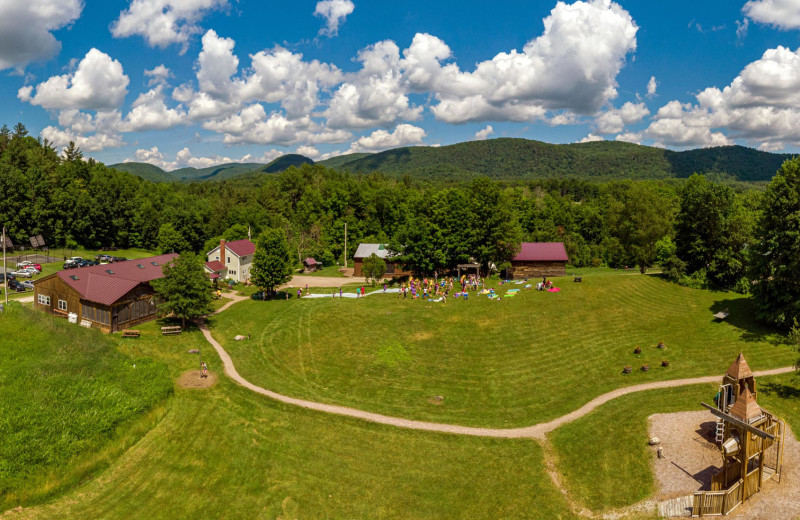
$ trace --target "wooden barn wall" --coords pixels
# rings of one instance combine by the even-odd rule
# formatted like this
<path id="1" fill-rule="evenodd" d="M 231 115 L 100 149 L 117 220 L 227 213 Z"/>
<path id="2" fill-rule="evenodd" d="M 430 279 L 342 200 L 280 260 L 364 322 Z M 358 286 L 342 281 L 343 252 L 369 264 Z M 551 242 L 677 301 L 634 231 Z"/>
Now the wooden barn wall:
<path id="1" fill-rule="evenodd" d="M 55 274 L 37 281 L 34 283 L 34 308 L 51 314 L 58 309 L 58 301 L 63 300 L 67 302 L 67 308 L 66 313 L 70 313 L 74 312 L 80 315 L 80 296 L 78 292 L 73 289 Z M 39 303 L 39 294 L 50 297 L 50 305 L 48 306 Z"/>
<path id="2" fill-rule="evenodd" d="M 565 261 L 556 262 L 552 261 L 548 262 L 522 261 L 520 262 L 512 262 L 512 266 L 508 271 L 508 276 L 513 279 L 532 278 L 547 276 L 553 277 L 566 275 Z"/>

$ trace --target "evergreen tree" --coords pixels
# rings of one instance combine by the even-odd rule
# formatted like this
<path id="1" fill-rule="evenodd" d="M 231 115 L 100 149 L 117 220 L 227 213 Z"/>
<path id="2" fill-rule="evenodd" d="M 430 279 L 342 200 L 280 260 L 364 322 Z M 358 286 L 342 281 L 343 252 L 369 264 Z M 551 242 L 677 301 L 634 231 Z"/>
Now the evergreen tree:
<path id="1" fill-rule="evenodd" d="M 786 328 L 796 325 L 800 319 L 800 235 L 800 157 L 786 161 L 768 186 L 763 199 L 763 213 L 757 224 L 758 240 L 751 249 L 751 275 L 755 283 L 751 289 L 758 311 L 759 318 L 767 322 Z"/>
<path id="2" fill-rule="evenodd" d="M 164 277 L 151 282 L 152 287 L 160 298 L 159 310 L 166 314 L 172 314 L 181 319 L 184 327 L 187 319 L 191 320 L 210 313 L 212 309 L 211 303 L 212 299 L 210 282 L 205 272 L 202 257 L 190 252 L 186 252 L 181 254 L 168 264 L 162 267 Z"/>
<path id="3" fill-rule="evenodd" d="M 258 287 L 272 295 L 277 287 L 291 280 L 293 263 L 285 235 L 280 229 L 267 229 L 260 236 L 256 244 L 256 248 L 251 269 L 251 281 Z"/>

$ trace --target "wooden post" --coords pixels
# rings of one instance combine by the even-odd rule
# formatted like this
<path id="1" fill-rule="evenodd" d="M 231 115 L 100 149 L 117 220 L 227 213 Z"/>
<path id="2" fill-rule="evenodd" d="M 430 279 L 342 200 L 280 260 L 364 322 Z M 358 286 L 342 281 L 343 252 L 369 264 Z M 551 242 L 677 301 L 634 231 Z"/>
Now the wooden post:
<path id="1" fill-rule="evenodd" d="M 8 275 L 6 263 L 6 230 L 5 225 L 2 229 L 3 255 L 3 267 L 4 279 L 5 301 L 5 305 L 7 309 L 8 303 L 8 290 L 9 286 L 8 281 Z"/>
<path id="2" fill-rule="evenodd" d="M 344 239 L 344 267 L 347 268 L 347 222 L 345 222 L 344 225 L 345 238 Z"/>

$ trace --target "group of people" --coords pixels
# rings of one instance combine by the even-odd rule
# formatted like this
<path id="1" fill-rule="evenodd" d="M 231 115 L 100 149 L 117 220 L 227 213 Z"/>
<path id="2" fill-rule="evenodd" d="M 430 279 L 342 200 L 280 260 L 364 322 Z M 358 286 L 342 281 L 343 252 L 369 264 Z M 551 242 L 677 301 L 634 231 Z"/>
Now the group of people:
<path id="1" fill-rule="evenodd" d="M 434 299 L 438 301 L 446 302 L 457 281 L 453 276 L 438 278 L 439 277 L 410 278 L 407 283 L 402 283 L 398 294 L 398 298 L 407 299 L 410 295 L 412 299 L 422 298 L 424 300 Z M 455 296 L 463 295 L 466 299 L 469 290 L 477 291 L 479 286 L 483 287 L 483 279 L 476 275 L 468 275 L 464 274 L 458 281 L 462 291 Z"/>

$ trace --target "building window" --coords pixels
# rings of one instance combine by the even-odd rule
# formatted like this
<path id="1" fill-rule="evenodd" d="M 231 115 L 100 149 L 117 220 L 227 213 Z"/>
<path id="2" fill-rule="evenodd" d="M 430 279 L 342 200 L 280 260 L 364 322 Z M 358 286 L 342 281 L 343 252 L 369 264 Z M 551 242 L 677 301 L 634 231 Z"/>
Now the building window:
<path id="1" fill-rule="evenodd" d="M 227 263 L 230 263 L 231 261 L 231 259 L 228 255 L 227 259 Z"/>
<path id="2" fill-rule="evenodd" d="M 230 272 L 229 270 L 229 274 L 233 276 L 236 276 L 237 272 L 235 270 L 231 270 Z"/>
<path id="3" fill-rule="evenodd" d="M 50 296 L 42 295 L 44 294 L 39 294 L 38 297 L 38 303 L 43 305 L 50 306 L 51 302 L 51 300 Z"/>
<path id="4" fill-rule="evenodd" d="M 58 299 L 58 309 L 62 311 L 67 311 L 67 301 Z"/>

